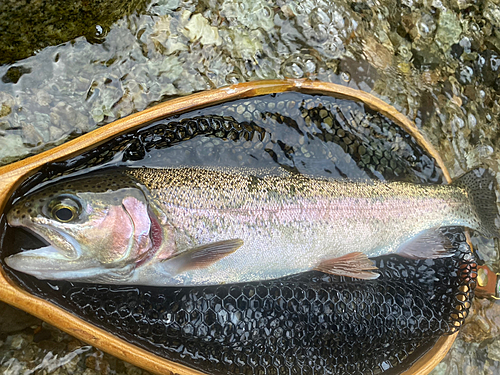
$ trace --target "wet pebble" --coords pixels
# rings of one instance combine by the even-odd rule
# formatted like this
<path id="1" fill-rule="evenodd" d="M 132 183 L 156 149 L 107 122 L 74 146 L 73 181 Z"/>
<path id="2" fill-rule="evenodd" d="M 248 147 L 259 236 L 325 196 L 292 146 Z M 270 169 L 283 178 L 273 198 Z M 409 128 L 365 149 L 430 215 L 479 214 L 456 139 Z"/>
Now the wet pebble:
<path id="1" fill-rule="evenodd" d="M 486 299 L 478 299 L 474 299 L 469 316 L 461 330 L 460 336 L 462 340 L 469 342 L 474 342 L 478 343 L 492 339 L 500 338 L 500 304 L 499 302 Z"/>
<path id="2" fill-rule="evenodd" d="M 25 335 L 21 334 L 16 334 L 18 335 L 11 336 L 10 339 L 10 348 L 16 350 L 20 350 L 25 347 L 28 343 L 28 342 Z"/>
<path id="3" fill-rule="evenodd" d="M 500 361 L 500 340 L 496 340 L 491 343 L 487 345 L 488 354 L 488 358 L 495 361 Z"/>
<path id="4" fill-rule="evenodd" d="M 448 50 L 453 44 L 457 43 L 462 32 L 461 25 L 458 16 L 454 12 L 447 10 L 441 12 L 438 21 L 437 29 L 435 38 L 438 45 L 444 50 Z"/>

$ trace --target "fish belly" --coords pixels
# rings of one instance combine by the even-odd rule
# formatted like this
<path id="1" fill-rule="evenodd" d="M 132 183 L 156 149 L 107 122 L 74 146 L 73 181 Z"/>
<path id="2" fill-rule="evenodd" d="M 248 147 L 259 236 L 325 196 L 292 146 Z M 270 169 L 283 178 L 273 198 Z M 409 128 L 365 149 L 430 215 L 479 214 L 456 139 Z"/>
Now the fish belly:
<path id="1" fill-rule="evenodd" d="M 171 268 L 168 260 L 153 264 L 140 282 L 145 283 L 144 277 L 150 279 L 147 283 L 153 285 L 206 285 L 247 282 L 273 279 L 312 270 L 324 260 L 340 257 L 349 253 L 360 251 L 370 256 L 378 255 L 382 251 L 386 253 L 395 251 L 402 238 L 401 231 L 394 231 L 395 223 L 386 222 L 381 223 L 375 218 L 361 216 L 355 220 L 351 217 L 341 217 L 342 213 L 332 214 L 332 209 L 325 213 L 314 210 L 298 212 L 291 210 L 276 210 L 259 215 L 254 212 L 223 213 L 199 210 L 195 211 L 178 209 L 170 213 L 170 222 L 174 223 L 174 235 L 177 251 L 182 252 L 198 246 L 233 239 L 243 239 L 243 245 L 233 253 L 208 266 L 177 273 L 175 268 Z"/>

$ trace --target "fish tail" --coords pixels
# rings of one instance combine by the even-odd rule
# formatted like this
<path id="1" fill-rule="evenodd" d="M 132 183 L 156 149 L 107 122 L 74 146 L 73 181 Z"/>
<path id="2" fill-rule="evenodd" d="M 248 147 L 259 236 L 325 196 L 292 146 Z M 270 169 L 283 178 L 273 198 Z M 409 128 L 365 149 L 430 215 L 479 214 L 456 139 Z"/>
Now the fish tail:
<path id="1" fill-rule="evenodd" d="M 500 233 L 499 229 L 500 223 L 500 217 L 497 205 L 497 199 L 495 191 L 496 184 L 496 180 L 490 170 L 483 168 L 478 168 L 470 171 L 455 180 L 452 184 L 464 188 L 467 192 L 471 204 L 476 213 L 479 222 L 475 223 L 479 232 L 483 235 L 490 238 L 495 237 L 500 238 Z"/>

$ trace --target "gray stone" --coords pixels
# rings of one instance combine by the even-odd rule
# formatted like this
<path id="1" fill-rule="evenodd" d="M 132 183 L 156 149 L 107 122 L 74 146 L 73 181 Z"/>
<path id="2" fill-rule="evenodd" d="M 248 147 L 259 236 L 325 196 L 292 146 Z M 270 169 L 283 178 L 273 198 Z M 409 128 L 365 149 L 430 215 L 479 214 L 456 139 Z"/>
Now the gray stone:
<path id="1" fill-rule="evenodd" d="M 20 331 L 34 325 L 40 325 L 41 321 L 37 318 L 27 313 L 0 301 L 0 332 L 8 333 Z"/>
<path id="2" fill-rule="evenodd" d="M 488 358 L 489 358 L 495 361 L 500 361 L 500 340 L 496 340 L 489 344 L 487 345 L 488 353 Z"/>
<path id="3" fill-rule="evenodd" d="M 451 11 L 445 10 L 446 11 L 441 11 L 438 22 L 438 25 L 435 39 L 437 44 L 445 51 L 446 51 L 450 48 L 452 44 L 456 43 L 460 40 L 460 36 L 462 32 L 462 28 L 457 15 Z"/>
<path id="4" fill-rule="evenodd" d="M 21 350 L 22 349 L 29 344 L 26 338 L 27 337 L 22 334 L 18 334 L 11 337 L 10 345 L 11 349 L 17 350 Z"/>

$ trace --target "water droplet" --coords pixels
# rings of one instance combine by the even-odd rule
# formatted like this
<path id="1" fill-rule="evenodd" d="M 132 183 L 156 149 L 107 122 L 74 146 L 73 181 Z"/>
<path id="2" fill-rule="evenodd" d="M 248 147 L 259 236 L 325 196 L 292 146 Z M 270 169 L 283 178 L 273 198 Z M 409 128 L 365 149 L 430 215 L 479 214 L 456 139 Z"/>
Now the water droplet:
<path id="1" fill-rule="evenodd" d="M 341 72 L 340 75 L 341 79 L 345 82 L 348 83 L 351 79 L 351 77 L 349 73 L 347 72 Z"/>

